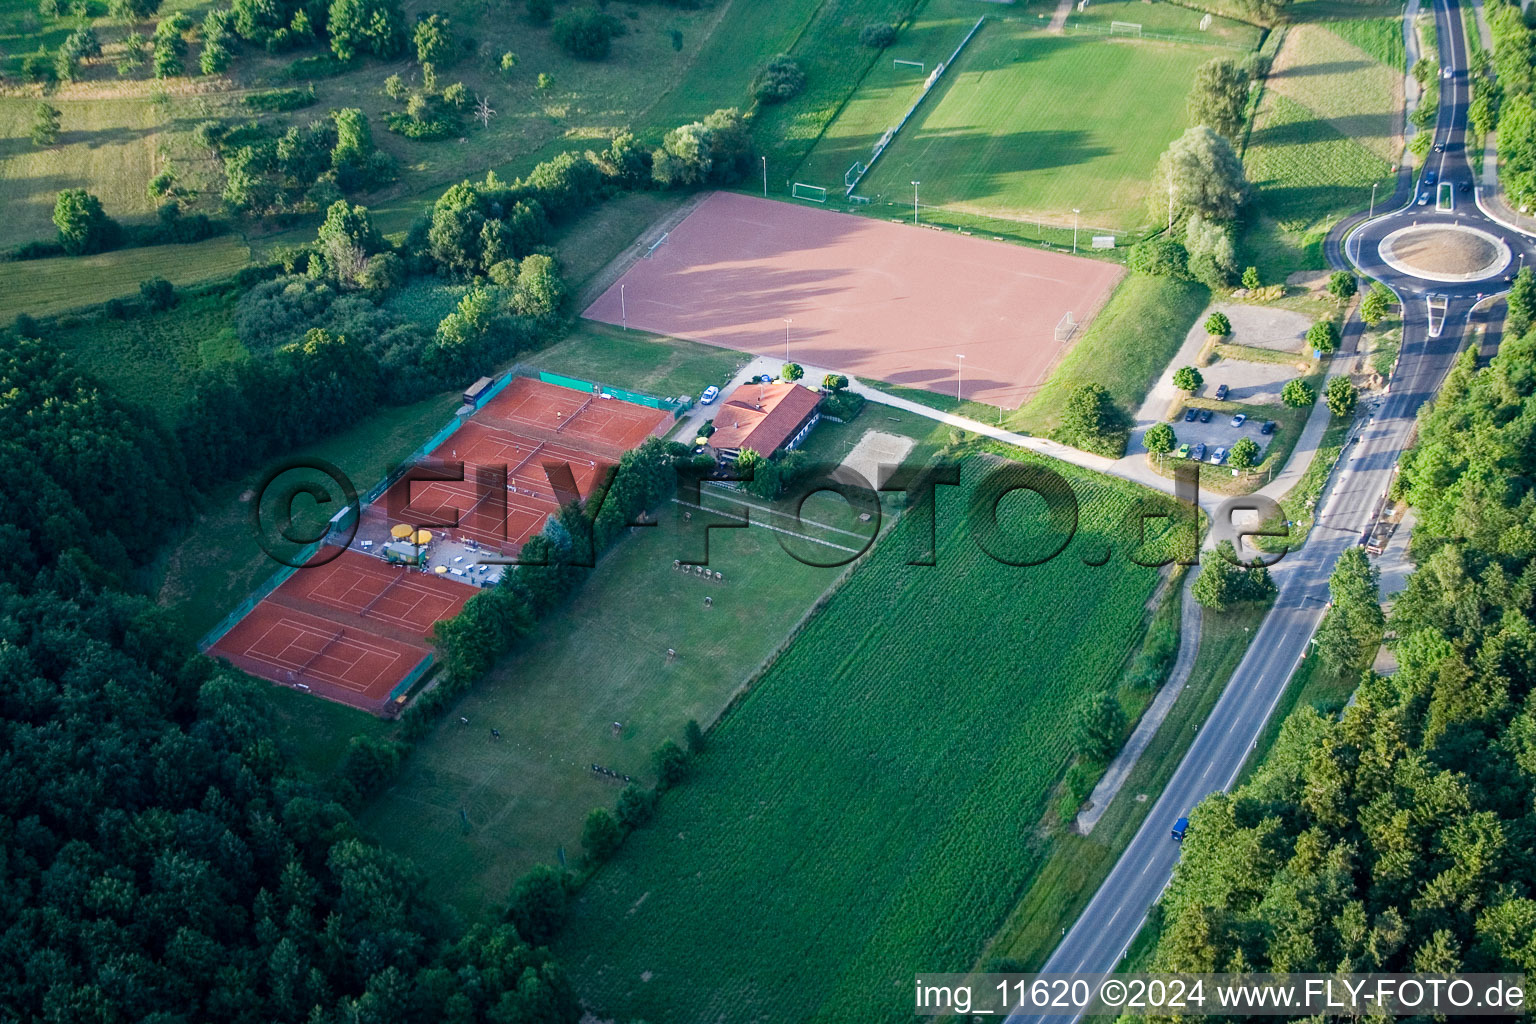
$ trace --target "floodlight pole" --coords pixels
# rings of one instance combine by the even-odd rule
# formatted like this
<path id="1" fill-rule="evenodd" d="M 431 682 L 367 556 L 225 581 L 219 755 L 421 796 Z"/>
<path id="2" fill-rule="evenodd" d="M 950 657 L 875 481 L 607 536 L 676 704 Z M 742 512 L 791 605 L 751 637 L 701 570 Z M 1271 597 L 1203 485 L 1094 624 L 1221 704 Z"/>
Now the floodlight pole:
<path id="1" fill-rule="evenodd" d="M 1376 199 L 1377 189 L 1379 185 L 1379 182 L 1373 182 L 1372 188 L 1370 205 L 1368 213 L 1368 220 L 1373 217 L 1374 211 L 1374 204 Z"/>
<path id="2" fill-rule="evenodd" d="M 1073 251 L 1075 255 L 1078 250 L 1078 217 L 1080 213 L 1080 209 L 1074 207 L 1073 211 L 1074 215 L 1074 234 Z"/>
<path id="3" fill-rule="evenodd" d="M 627 305 L 625 297 L 625 285 L 621 282 L 621 318 L 623 329 L 627 332 Z"/>
<path id="4" fill-rule="evenodd" d="M 915 180 L 911 182 L 914 189 L 914 224 L 918 224 L 918 186 L 920 185 L 920 181 Z"/>
<path id="5" fill-rule="evenodd" d="M 762 156 L 763 186 L 763 193 L 765 200 L 768 196 L 768 190 L 766 166 L 766 156 Z"/>
<path id="6" fill-rule="evenodd" d="M 786 365 L 790 360 L 790 336 L 789 334 L 790 326 L 793 322 L 791 318 L 782 318 L 785 325 L 785 359 Z"/>
<path id="7" fill-rule="evenodd" d="M 964 354 L 957 354 L 958 367 L 957 382 L 957 401 L 963 401 L 961 393 L 963 382 L 963 364 Z"/>

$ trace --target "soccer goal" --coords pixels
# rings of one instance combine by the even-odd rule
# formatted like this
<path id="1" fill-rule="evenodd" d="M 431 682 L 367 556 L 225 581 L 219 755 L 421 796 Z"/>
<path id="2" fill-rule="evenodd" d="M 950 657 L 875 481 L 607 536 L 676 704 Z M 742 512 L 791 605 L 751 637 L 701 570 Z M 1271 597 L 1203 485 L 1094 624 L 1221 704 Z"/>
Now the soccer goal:
<path id="1" fill-rule="evenodd" d="M 851 188 L 867 170 L 866 165 L 861 161 L 857 160 L 845 171 L 844 180 L 845 188 Z"/>
<path id="2" fill-rule="evenodd" d="M 669 232 L 661 235 L 646 251 L 643 258 L 650 259 L 654 252 L 668 240 L 669 236 Z"/>
<path id="3" fill-rule="evenodd" d="M 1124 35 L 1137 37 L 1141 37 L 1143 27 L 1141 23 L 1135 23 L 1120 21 L 1112 21 L 1110 27 L 1110 35 Z"/>
<path id="4" fill-rule="evenodd" d="M 792 197 L 799 199 L 820 203 L 826 203 L 827 191 L 825 187 L 796 182 L 792 186 Z"/>
<path id="5" fill-rule="evenodd" d="M 1055 329 L 1055 341 L 1064 342 L 1070 339 L 1076 331 L 1079 325 L 1072 312 L 1068 311 L 1059 322 Z"/>
<path id="6" fill-rule="evenodd" d="M 1202 18 L 1199 24 L 1199 31 L 1209 31 L 1213 21 L 1213 16 L 1207 12 Z"/>
<path id="7" fill-rule="evenodd" d="M 925 73 L 925 63 L 920 61 L 901 59 L 893 59 L 893 68 L 898 69 L 906 68 L 915 70 L 919 73 Z"/>

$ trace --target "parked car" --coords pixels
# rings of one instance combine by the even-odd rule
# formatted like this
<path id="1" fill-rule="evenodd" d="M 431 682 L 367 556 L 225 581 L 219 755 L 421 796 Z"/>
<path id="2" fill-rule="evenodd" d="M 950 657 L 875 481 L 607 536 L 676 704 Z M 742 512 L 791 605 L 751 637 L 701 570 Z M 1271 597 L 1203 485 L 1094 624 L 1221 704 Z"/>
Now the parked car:
<path id="1" fill-rule="evenodd" d="M 1199 419 L 1200 423 L 1209 423 L 1211 420 L 1213 415 L 1213 411 L 1209 409 L 1204 409 L 1200 412 Z"/>
<path id="2" fill-rule="evenodd" d="M 1172 838 L 1176 841 L 1182 841 L 1185 837 L 1187 833 L 1189 825 L 1189 821 L 1187 817 L 1181 816 L 1175 823 L 1172 830 Z"/>
<path id="3" fill-rule="evenodd" d="M 1224 447 L 1218 447 L 1211 453 L 1210 463 L 1219 465 L 1224 462 L 1228 454 L 1228 450 Z"/>
<path id="4" fill-rule="evenodd" d="M 1184 443 L 1179 446 L 1175 453 L 1175 456 L 1180 459 L 1184 459 L 1188 458 L 1190 448 L 1190 444 Z"/>
<path id="5" fill-rule="evenodd" d="M 1261 426 L 1260 433 L 1263 435 L 1268 435 L 1273 433 L 1276 425 L 1274 421 L 1267 421 Z"/>
<path id="6" fill-rule="evenodd" d="M 1223 383 L 1216 388 L 1215 397 L 1217 401 L 1225 400 L 1229 391 L 1228 385 Z"/>
<path id="7" fill-rule="evenodd" d="M 1191 454 L 1191 458 L 1196 461 L 1203 461 L 1208 447 L 1203 443 L 1196 444 Z"/>
<path id="8" fill-rule="evenodd" d="M 1238 413 L 1233 416 L 1230 422 L 1230 425 L 1235 428 L 1241 428 L 1247 419 L 1246 413 Z"/>
<path id="9" fill-rule="evenodd" d="M 702 393 L 700 399 L 700 403 L 706 405 L 713 403 L 720 394 L 719 388 L 715 386 L 709 386 Z"/>
<path id="10" fill-rule="evenodd" d="M 1193 407 L 1190 407 L 1185 410 L 1184 422 L 1191 422 L 1195 420 L 1198 414 L 1199 410 Z"/>

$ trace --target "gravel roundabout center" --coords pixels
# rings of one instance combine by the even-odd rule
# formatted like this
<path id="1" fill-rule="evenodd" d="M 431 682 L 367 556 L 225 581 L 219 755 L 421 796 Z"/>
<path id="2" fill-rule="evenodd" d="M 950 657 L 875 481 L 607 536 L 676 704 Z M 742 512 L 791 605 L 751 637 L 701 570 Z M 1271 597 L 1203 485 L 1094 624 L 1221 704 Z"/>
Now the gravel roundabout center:
<path id="1" fill-rule="evenodd" d="M 1386 236 L 1380 244 L 1380 255 L 1385 262 L 1401 272 L 1425 279 L 1452 282 L 1480 280 L 1502 272 L 1510 260 L 1510 250 L 1503 241 L 1494 236 L 1472 228 L 1437 225 L 1418 225 L 1397 230 Z"/>

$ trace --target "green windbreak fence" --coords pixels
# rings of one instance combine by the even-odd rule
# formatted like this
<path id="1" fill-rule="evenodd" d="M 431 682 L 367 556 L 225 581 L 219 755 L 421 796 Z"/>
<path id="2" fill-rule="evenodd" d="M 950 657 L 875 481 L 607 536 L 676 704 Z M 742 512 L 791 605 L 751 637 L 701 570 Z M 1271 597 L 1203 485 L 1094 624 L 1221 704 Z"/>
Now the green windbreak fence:
<path id="1" fill-rule="evenodd" d="M 306 564 L 320 549 L 324 542 L 324 537 L 301 550 L 292 559 L 295 565 L 284 565 L 249 595 L 217 625 L 199 640 L 199 650 L 205 651 L 219 640 L 242 619 L 257 604 L 295 573 L 298 565 Z"/>
<path id="2" fill-rule="evenodd" d="M 539 379 L 544 382 L 587 393 L 600 392 L 620 400 L 665 411 L 671 412 L 676 416 L 692 406 L 692 402 L 686 399 L 660 398 L 650 395 L 610 385 L 602 385 L 592 382 L 547 371 L 539 371 Z"/>

